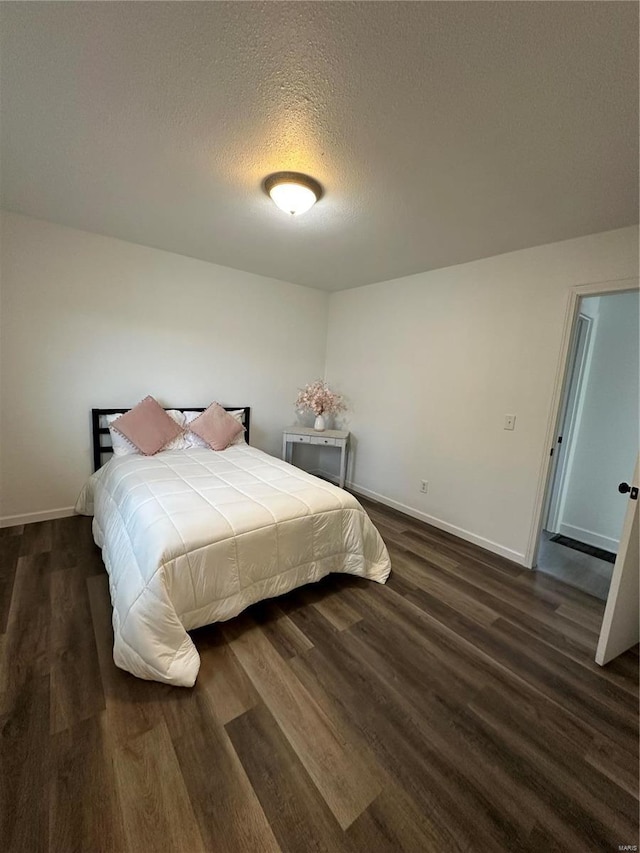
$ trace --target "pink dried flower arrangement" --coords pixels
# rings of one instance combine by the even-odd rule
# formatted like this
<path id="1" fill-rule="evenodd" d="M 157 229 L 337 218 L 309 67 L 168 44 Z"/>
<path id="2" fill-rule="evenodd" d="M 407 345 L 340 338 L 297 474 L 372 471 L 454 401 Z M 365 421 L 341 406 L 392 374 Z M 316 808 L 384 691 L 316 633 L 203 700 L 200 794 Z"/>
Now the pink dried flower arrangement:
<path id="1" fill-rule="evenodd" d="M 317 380 L 299 390 L 295 405 L 297 410 L 310 410 L 317 415 L 332 414 L 334 415 L 347 409 L 342 395 L 332 391 L 323 380 Z"/>

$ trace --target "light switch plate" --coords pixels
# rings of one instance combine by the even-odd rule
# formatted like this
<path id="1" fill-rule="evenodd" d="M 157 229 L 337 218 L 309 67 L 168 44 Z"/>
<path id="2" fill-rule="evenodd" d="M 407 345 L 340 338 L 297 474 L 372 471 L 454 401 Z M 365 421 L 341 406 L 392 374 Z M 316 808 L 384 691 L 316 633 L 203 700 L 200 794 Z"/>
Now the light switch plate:
<path id="1" fill-rule="evenodd" d="M 516 416 L 507 414 L 504 420 L 504 430 L 514 430 L 515 426 Z"/>

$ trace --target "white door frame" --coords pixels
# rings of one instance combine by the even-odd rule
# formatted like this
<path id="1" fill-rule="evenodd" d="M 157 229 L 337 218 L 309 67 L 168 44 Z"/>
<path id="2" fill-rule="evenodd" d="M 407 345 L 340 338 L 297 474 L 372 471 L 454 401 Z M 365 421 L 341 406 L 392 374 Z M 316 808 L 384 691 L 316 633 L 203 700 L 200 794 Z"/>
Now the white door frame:
<path id="1" fill-rule="evenodd" d="M 583 406 L 586 383 L 591 359 L 593 339 L 593 328 L 598 321 L 578 311 L 574 327 L 575 331 L 569 353 L 567 367 L 568 373 L 559 416 L 557 434 L 562 435 L 562 444 L 555 439 L 547 497 L 547 508 L 543 516 L 543 528 L 549 532 L 557 533 L 560 520 L 563 514 L 569 473 L 573 459 L 573 442 Z M 580 349 L 578 337 L 581 321 L 584 329 L 583 347 Z"/>
<path id="2" fill-rule="evenodd" d="M 567 371 L 580 299 L 586 296 L 597 296 L 639 289 L 639 278 L 626 278 L 616 280 L 577 285 L 570 288 L 568 293 L 559 359 L 557 363 L 552 400 L 539 470 L 534 510 L 527 548 L 525 554 L 525 565 L 530 568 L 535 565 L 543 521 L 543 517 L 552 466 L 551 450 L 554 446 L 561 415 L 561 407 L 565 392 L 567 378 Z"/>

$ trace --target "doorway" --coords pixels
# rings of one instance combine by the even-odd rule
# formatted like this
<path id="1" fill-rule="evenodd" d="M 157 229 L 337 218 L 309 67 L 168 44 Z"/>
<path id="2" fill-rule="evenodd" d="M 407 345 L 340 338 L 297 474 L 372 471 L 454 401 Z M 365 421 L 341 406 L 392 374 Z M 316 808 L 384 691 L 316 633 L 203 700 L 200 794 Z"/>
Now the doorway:
<path id="1" fill-rule="evenodd" d="M 564 386 L 552 452 L 551 467 L 534 567 L 603 600 L 607 599 L 628 502 L 618 491 L 618 484 L 628 479 L 633 471 L 639 443 L 639 331 L 640 301 L 636 290 L 583 297 L 579 300 L 567 357 Z"/>

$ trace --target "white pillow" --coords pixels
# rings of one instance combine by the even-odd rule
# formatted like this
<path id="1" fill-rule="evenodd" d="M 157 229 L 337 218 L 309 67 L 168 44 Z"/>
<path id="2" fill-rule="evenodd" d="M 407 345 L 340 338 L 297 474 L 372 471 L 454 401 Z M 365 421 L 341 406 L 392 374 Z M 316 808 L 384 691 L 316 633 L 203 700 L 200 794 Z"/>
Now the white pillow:
<path id="1" fill-rule="evenodd" d="M 109 428 L 114 456 L 136 455 L 140 455 L 139 450 L 122 435 L 110 426 L 111 424 L 125 412 L 106 415 L 106 423 Z M 178 450 L 191 446 L 186 444 L 186 433 L 182 433 L 166 445 L 162 450 Z M 175 410 L 168 410 L 167 413 L 178 425 L 184 428 L 186 424 L 185 416 L 181 411 Z"/>
<path id="2" fill-rule="evenodd" d="M 186 442 L 185 447 L 196 447 L 211 448 L 204 440 L 194 433 L 188 428 L 190 423 L 203 412 L 193 411 L 184 411 L 186 432 L 183 435 L 183 440 Z M 230 446 L 246 443 L 245 438 L 245 431 L 243 430 L 231 441 Z M 239 410 L 232 410 L 227 413 L 231 415 L 243 425 L 244 409 Z"/>

